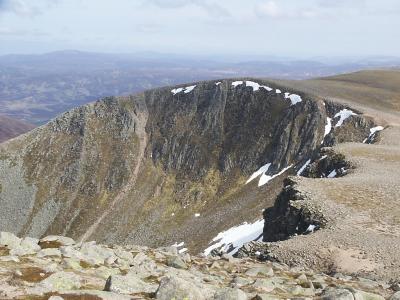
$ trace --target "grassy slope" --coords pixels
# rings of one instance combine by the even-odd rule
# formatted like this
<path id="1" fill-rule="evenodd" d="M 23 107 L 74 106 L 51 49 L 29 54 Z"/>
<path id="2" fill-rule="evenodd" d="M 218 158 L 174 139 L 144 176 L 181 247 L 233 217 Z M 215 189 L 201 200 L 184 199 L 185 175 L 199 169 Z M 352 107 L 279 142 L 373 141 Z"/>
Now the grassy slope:
<path id="1" fill-rule="evenodd" d="M 302 81 L 284 81 L 284 85 L 289 85 L 301 90 L 307 91 L 320 96 L 329 98 L 338 102 L 348 104 L 354 108 L 358 109 L 384 123 L 394 123 L 399 124 L 398 119 L 400 115 L 400 71 L 392 70 L 372 70 L 368 71 L 362 71 L 354 73 Z"/>
<path id="2" fill-rule="evenodd" d="M 331 229 L 321 230 L 312 235 L 290 239 L 280 243 L 279 254 L 283 260 L 295 260 L 299 263 L 328 271 L 333 269 L 345 273 L 361 273 L 365 276 L 389 279 L 397 278 L 400 274 L 400 258 L 393 253 L 400 253 L 400 198 L 397 191 L 400 190 L 400 125 L 400 71 L 366 71 L 304 81 L 284 82 L 298 88 L 341 103 L 346 103 L 350 106 L 370 115 L 380 124 L 388 126 L 381 134 L 376 144 L 370 145 L 355 143 L 347 143 L 334 147 L 356 166 L 355 171 L 345 177 L 334 179 L 299 179 L 299 188 L 309 195 L 310 201 L 325 208 L 325 213 L 333 220 Z M 363 253 L 363 255 L 354 255 L 354 253 Z"/>

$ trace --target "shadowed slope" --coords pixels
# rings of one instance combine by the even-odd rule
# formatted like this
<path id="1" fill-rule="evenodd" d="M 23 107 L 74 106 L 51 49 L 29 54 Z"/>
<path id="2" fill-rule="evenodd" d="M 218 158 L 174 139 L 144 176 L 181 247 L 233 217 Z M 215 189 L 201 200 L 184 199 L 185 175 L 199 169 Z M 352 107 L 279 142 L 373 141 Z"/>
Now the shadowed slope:
<path id="1" fill-rule="evenodd" d="M 6 116 L 0 115 L 0 143 L 24 133 L 28 132 L 28 131 L 33 129 L 35 126 L 25 122 L 10 118 Z"/>

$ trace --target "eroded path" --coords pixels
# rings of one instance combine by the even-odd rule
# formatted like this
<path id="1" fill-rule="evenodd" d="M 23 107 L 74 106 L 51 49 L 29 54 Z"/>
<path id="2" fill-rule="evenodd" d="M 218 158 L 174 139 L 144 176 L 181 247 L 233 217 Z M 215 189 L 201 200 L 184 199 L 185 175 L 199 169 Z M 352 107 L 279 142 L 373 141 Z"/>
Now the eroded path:
<path id="1" fill-rule="evenodd" d="M 148 137 L 145 129 L 148 118 L 148 113 L 146 109 L 145 111 L 139 112 L 135 120 L 135 131 L 139 140 L 139 149 L 135 167 L 129 180 L 126 184 L 120 191 L 116 197 L 111 202 L 108 209 L 103 211 L 103 212 L 99 217 L 87 230 L 80 239 L 81 243 L 87 240 L 96 232 L 96 230 L 102 222 L 113 210 L 116 206 L 126 195 L 130 190 L 134 189 L 144 157 L 145 151 L 148 141 Z"/>

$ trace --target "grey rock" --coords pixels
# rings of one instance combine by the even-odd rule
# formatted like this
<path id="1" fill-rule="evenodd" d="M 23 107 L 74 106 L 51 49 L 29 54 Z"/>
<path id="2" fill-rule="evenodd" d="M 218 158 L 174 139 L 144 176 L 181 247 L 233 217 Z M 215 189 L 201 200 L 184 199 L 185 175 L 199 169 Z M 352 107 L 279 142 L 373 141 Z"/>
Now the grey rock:
<path id="1" fill-rule="evenodd" d="M 399 291 L 395 293 L 390 297 L 390 300 L 400 300 L 400 291 Z"/>
<path id="2" fill-rule="evenodd" d="M 41 258 L 42 257 L 61 257 L 61 253 L 59 249 L 53 248 L 46 248 L 41 250 L 37 253 L 37 257 Z"/>
<path id="3" fill-rule="evenodd" d="M 265 276 L 269 276 L 269 277 L 274 275 L 274 272 L 272 268 L 267 266 L 258 266 L 260 267 L 255 267 L 248 269 L 245 273 L 246 275 L 251 276 L 257 276 L 261 275 Z"/>
<path id="4" fill-rule="evenodd" d="M 168 276 L 162 278 L 160 284 L 156 293 L 156 299 L 165 300 L 169 300 L 173 299 L 180 300 L 204 300 L 206 299 L 201 289 L 191 282 L 181 279 L 182 278 Z"/>
<path id="5" fill-rule="evenodd" d="M 63 300 L 65 299 L 60 296 L 50 296 L 48 300 Z"/>
<path id="6" fill-rule="evenodd" d="M 393 283 L 390 287 L 392 290 L 398 292 L 396 291 L 400 291 L 400 282 L 397 282 Z"/>
<path id="7" fill-rule="evenodd" d="M 69 269 L 73 270 L 78 271 L 82 270 L 82 266 L 80 265 L 80 261 L 72 258 L 64 258 L 62 262 L 62 267 L 68 270 Z"/>
<path id="8" fill-rule="evenodd" d="M 119 269 L 111 268 L 109 268 L 105 266 L 101 266 L 93 271 L 95 275 L 104 279 L 108 279 L 111 276 L 120 274 L 120 273 Z"/>
<path id="9" fill-rule="evenodd" d="M 254 287 L 258 289 L 266 292 L 270 292 L 274 290 L 276 288 L 282 288 L 283 286 L 283 281 L 281 278 L 273 277 L 274 278 L 270 278 L 266 279 L 262 278 L 257 279 L 253 285 Z"/>
<path id="10" fill-rule="evenodd" d="M 8 248 L 9 249 L 17 248 L 20 244 L 22 240 L 13 234 L 8 232 L 0 232 L 0 246 L 4 246 Z"/>
<path id="11" fill-rule="evenodd" d="M 6 256 L 0 256 L 0 261 L 5 262 L 14 262 L 19 263 L 20 261 L 20 259 L 16 256 L 8 255 Z"/>
<path id="12" fill-rule="evenodd" d="M 251 279 L 239 276 L 237 276 L 232 280 L 232 284 L 236 287 L 240 287 L 252 284 L 255 280 L 251 278 Z"/>
<path id="13" fill-rule="evenodd" d="M 331 288 L 323 291 L 321 298 L 323 300 L 354 300 L 354 296 L 353 295 L 349 290 L 345 289 L 337 289 Z"/>
<path id="14" fill-rule="evenodd" d="M 127 294 L 142 293 L 154 293 L 157 289 L 157 285 L 149 283 L 147 283 L 138 277 L 131 274 L 124 275 L 113 275 L 108 278 L 104 290 L 109 291 L 117 293 Z"/>
<path id="15" fill-rule="evenodd" d="M 167 260 L 167 265 L 178 269 L 187 269 L 187 266 L 185 262 L 178 256 L 169 256 Z"/>
<path id="16" fill-rule="evenodd" d="M 359 290 L 354 290 L 353 295 L 355 300 L 384 300 L 385 298 L 379 295 L 363 291 Z"/>
<path id="17" fill-rule="evenodd" d="M 241 290 L 236 288 L 226 288 L 216 292 L 214 299 L 217 300 L 247 300 L 247 294 Z"/>
<path id="18" fill-rule="evenodd" d="M 79 260 L 83 257 L 82 253 L 73 247 L 71 246 L 61 246 L 59 249 L 63 257 L 72 258 Z"/>
<path id="19" fill-rule="evenodd" d="M 120 259 L 128 263 L 128 264 L 132 264 L 133 262 L 133 257 L 132 253 L 119 248 L 114 250 L 115 255 Z"/>
<path id="20" fill-rule="evenodd" d="M 40 239 L 40 243 L 47 244 L 54 244 L 54 247 L 67 246 L 76 244 L 75 243 L 75 241 L 71 238 L 62 236 L 54 235 L 50 235 Z"/>
<path id="21" fill-rule="evenodd" d="M 81 287 L 80 277 L 76 274 L 71 272 L 58 272 L 51 275 L 39 283 L 35 289 L 36 289 L 42 292 L 49 292 L 53 291 L 53 292 L 69 290 L 78 289 Z"/>
<path id="22" fill-rule="evenodd" d="M 87 290 L 76 290 L 74 291 L 66 291 L 62 293 L 62 295 L 79 297 L 79 299 L 91 299 L 91 296 L 93 299 L 104 300 L 132 300 L 132 297 L 130 296 L 105 291 Z"/>
<path id="23" fill-rule="evenodd" d="M 280 299 L 276 297 L 276 296 L 268 294 L 258 294 L 251 300 L 277 300 Z"/>
<path id="24" fill-rule="evenodd" d="M 10 250 L 10 255 L 22 256 L 26 255 L 33 254 L 41 250 L 41 248 L 38 244 L 39 240 L 34 238 L 27 237 L 23 239 L 22 240 L 20 244 L 20 245 Z"/>

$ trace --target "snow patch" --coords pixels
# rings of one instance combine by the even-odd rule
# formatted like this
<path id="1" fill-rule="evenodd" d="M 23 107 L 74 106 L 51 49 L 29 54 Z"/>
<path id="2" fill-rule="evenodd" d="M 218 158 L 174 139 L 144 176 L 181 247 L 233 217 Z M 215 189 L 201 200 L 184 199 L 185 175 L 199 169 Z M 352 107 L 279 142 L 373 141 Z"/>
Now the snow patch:
<path id="1" fill-rule="evenodd" d="M 246 184 L 247 184 L 256 178 L 260 176 L 261 176 L 259 180 L 258 187 L 260 187 L 266 184 L 273 179 L 279 176 L 292 167 L 292 165 L 289 165 L 291 166 L 285 168 L 278 173 L 273 175 L 267 175 L 266 173 L 271 165 L 271 163 L 268 163 L 252 174 L 250 178 L 247 180 Z"/>
<path id="2" fill-rule="evenodd" d="M 264 185 L 266 184 L 273 179 L 279 176 L 292 167 L 292 165 L 289 166 L 283 169 L 278 173 L 271 176 L 270 175 L 262 174 L 259 181 L 258 185 L 259 187 Z"/>
<path id="3" fill-rule="evenodd" d="M 181 254 L 186 252 L 189 250 L 187 248 L 183 248 L 177 251 L 179 252 L 177 253 Z"/>
<path id="4" fill-rule="evenodd" d="M 328 178 L 335 178 L 337 174 L 337 172 L 338 171 L 334 170 L 331 172 L 330 173 L 327 177 Z"/>
<path id="5" fill-rule="evenodd" d="M 279 89 L 276 89 L 276 94 L 281 94 L 283 92 Z"/>
<path id="6" fill-rule="evenodd" d="M 332 119 L 328 117 L 327 118 L 327 125 L 326 123 L 325 128 L 324 137 L 325 137 L 331 132 L 332 128 Z"/>
<path id="7" fill-rule="evenodd" d="M 185 94 L 189 93 L 195 89 L 196 85 L 191 85 L 193 86 L 189 86 L 184 88 L 176 88 L 171 90 L 171 92 L 174 96 L 175 95 L 183 91 L 184 91 Z"/>
<path id="8" fill-rule="evenodd" d="M 178 248 L 184 246 L 185 242 L 181 242 L 181 243 L 178 244 L 178 243 L 173 244 L 172 246 Z"/>
<path id="9" fill-rule="evenodd" d="M 377 132 L 384 130 L 384 127 L 382 126 L 375 126 L 377 127 L 370 128 L 370 133 L 368 137 L 369 138 L 367 138 L 362 142 L 365 143 L 366 143 L 368 139 L 369 139 Z"/>
<path id="10" fill-rule="evenodd" d="M 223 82 L 216 82 L 215 85 L 218 86 Z"/>
<path id="11" fill-rule="evenodd" d="M 171 91 L 173 95 L 175 95 L 183 91 L 185 89 L 183 88 L 176 88 L 172 90 Z"/>
<path id="12" fill-rule="evenodd" d="M 246 81 L 246 87 L 252 87 L 253 89 L 253 91 L 258 91 L 260 88 L 261 87 L 260 84 L 259 84 L 255 82 L 250 81 Z"/>
<path id="13" fill-rule="evenodd" d="M 194 85 L 186 87 L 184 92 L 185 94 L 189 93 L 194 90 L 194 89 L 196 86 L 197 85 Z"/>
<path id="14" fill-rule="evenodd" d="M 273 89 L 267 86 L 263 85 L 260 87 L 263 88 L 269 92 L 271 92 Z"/>
<path id="15" fill-rule="evenodd" d="M 243 81 L 234 81 L 233 83 L 232 81 L 232 86 L 236 87 L 243 84 Z"/>
<path id="16" fill-rule="evenodd" d="M 263 166 L 258 170 L 252 174 L 250 178 L 247 180 L 246 184 L 247 184 L 256 178 L 265 173 L 266 173 L 271 165 L 271 163 L 269 163 Z"/>
<path id="17" fill-rule="evenodd" d="M 310 160 L 306 160 L 308 161 L 298 170 L 297 175 L 298 176 L 299 176 L 303 173 L 307 166 L 311 163 L 311 159 L 308 159 Z"/>
<path id="18" fill-rule="evenodd" d="M 291 103 L 291 105 L 294 105 L 300 102 L 302 102 L 302 100 L 301 96 L 300 96 L 296 94 L 285 93 L 285 99 L 290 99 Z"/>
<path id="19" fill-rule="evenodd" d="M 314 231 L 316 227 L 316 225 L 310 224 L 306 230 L 306 232 L 310 232 L 309 233 L 315 232 Z"/>
<path id="20" fill-rule="evenodd" d="M 246 222 L 239 226 L 233 227 L 223 232 L 221 232 L 212 240 L 211 244 L 208 248 L 204 250 L 204 255 L 209 255 L 213 249 L 222 249 L 220 250 L 231 255 L 235 254 L 239 249 L 241 247 L 246 243 L 262 238 L 264 224 L 264 220 L 259 220 L 254 223 L 249 224 Z"/>
<path id="21" fill-rule="evenodd" d="M 336 123 L 335 127 L 340 127 L 346 119 L 347 119 L 352 116 L 357 115 L 353 111 L 346 109 L 344 109 L 340 111 L 333 117 L 336 118 L 340 117 L 339 121 Z"/>

